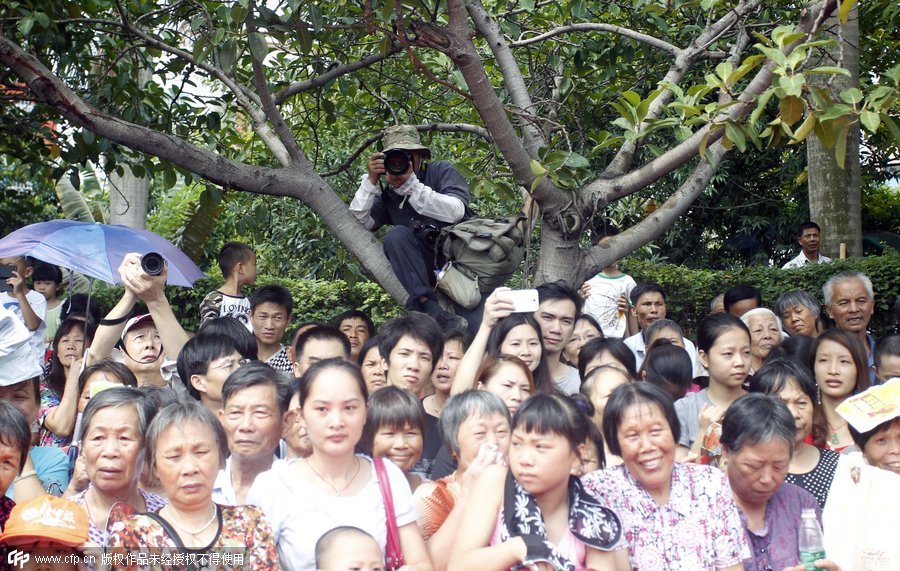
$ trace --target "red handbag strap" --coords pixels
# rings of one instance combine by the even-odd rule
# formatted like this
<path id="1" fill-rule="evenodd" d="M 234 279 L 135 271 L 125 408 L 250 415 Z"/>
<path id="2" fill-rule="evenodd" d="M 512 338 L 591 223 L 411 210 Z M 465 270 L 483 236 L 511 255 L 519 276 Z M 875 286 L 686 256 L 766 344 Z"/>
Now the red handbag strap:
<path id="1" fill-rule="evenodd" d="M 373 462 L 381 491 L 385 508 L 387 533 L 386 550 L 386 555 L 388 566 L 393 562 L 397 568 L 402 565 L 402 553 L 400 549 L 399 533 L 396 520 L 392 492 L 388 475 L 385 467 L 383 458 L 373 458 Z"/>

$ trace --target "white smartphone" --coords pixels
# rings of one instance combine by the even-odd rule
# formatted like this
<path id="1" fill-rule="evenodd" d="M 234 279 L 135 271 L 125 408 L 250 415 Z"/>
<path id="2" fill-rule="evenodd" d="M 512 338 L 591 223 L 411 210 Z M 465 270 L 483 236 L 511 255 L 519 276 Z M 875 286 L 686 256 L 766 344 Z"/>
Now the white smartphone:
<path id="1" fill-rule="evenodd" d="M 534 312 L 538 310 L 539 304 L 538 293 L 536 289 L 525 289 L 521 290 L 514 290 L 503 292 L 504 297 L 509 300 L 514 304 L 514 312 Z"/>

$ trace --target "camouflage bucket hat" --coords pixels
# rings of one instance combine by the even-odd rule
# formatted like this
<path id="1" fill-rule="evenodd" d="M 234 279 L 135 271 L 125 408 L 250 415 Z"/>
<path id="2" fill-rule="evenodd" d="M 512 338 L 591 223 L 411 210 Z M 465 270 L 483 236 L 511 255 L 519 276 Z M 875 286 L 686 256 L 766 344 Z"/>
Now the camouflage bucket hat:
<path id="1" fill-rule="evenodd" d="M 430 157 L 430 150 L 422 144 L 417 129 L 411 125 L 398 125 L 389 127 L 384 130 L 383 143 L 384 144 L 382 152 L 386 152 L 393 149 L 400 149 L 414 151 L 423 151 L 426 157 Z"/>

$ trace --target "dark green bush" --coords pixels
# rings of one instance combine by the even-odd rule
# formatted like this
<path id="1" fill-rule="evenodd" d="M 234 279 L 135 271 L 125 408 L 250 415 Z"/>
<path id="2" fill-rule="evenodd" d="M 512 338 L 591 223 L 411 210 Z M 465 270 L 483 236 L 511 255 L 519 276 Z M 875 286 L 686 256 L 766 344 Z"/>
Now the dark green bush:
<path id="1" fill-rule="evenodd" d="M 701 270 L 684 267 L 631 260 L 624 261 L 619 265 L 623 271 L 631 275 L 639 283 L 645 281 L 656 281 L 667 291 L 668 314 L 686 329 L 693 332 L 698 324 L 709 312 L 709 304 L 714 297 L 734 285 L 745 284 L 760 288 L 765 305 L 772 307 L 780 294 L 795 289 L 804 290 L 814 295 L 824 304 L 822 286 L 828 278 L 838 272 L 846 270 L 863 272 L 872 280 L 876 306 L 870 329 L 876 338 L 893 326 L 892 304 L 900 291 L 900 254 L 892 252 L 883 256 L 857 258 L 825 264 L 812 265 L 790 270 L 758 266 L 722 271 Z"/>

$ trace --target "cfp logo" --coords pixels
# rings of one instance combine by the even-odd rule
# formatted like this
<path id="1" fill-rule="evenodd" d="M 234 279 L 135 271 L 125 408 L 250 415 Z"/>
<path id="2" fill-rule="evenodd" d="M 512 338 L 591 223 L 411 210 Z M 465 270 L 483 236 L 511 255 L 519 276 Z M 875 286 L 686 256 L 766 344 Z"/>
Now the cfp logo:
<path id="1" fill-rule="evenodd" d="M 8 553 L 7 563 L 14 568 L 24 568 L 25 564 L 30 560 L 30 554 L 22 551 L 17 550 L 13 550 Z"/>

